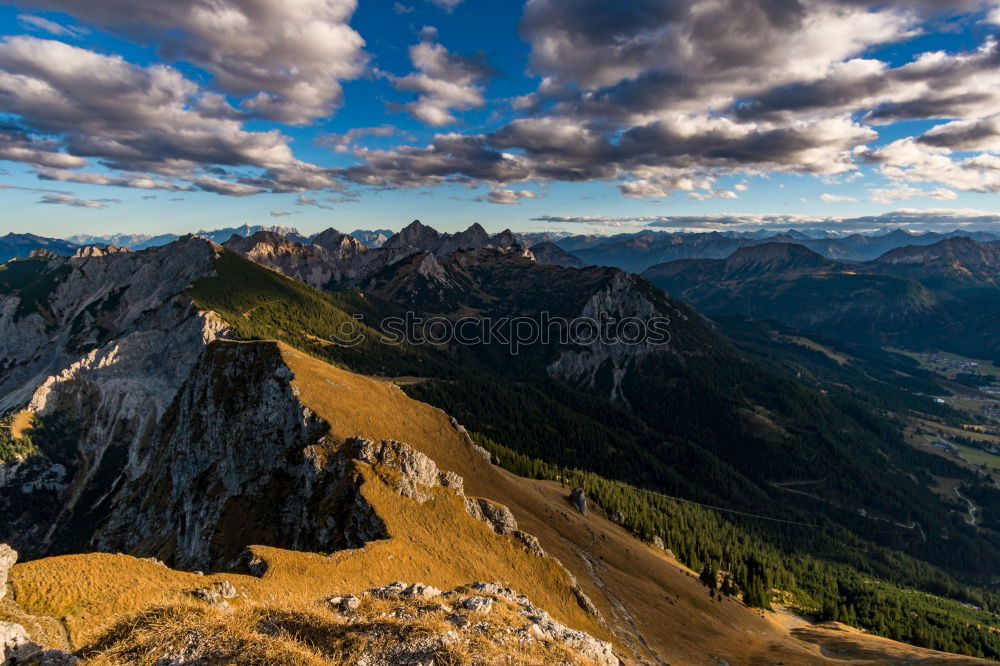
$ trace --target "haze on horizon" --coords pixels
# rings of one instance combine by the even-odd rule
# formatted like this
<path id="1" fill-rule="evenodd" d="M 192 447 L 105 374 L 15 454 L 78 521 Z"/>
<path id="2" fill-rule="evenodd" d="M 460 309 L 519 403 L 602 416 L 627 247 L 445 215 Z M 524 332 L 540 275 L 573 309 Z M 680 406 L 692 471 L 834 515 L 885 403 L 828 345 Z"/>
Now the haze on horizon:
<path id="1" fill-rule="evenodd" d="M 475 0 L 298 0 L 180 0 L 167 4 L 145 0 L 8 0 L 0 3 L 0 233 L 29 231 L 43 235 L 182 232 L 250 224 L 284 224 L 311 233 L 327 227 L 398 229 L 416 217 L 446 232 L 480 221 L 488 230 L 602 232 L 668 229 L 820 228 L 844 231 L 898 226 L 915 229 L 996 228 L 1000 218 L 1000 2 L 981 0 L 859 2 L 855 0 L 631 0 L 529 0 L 523 3 L 488 3 Z"/>

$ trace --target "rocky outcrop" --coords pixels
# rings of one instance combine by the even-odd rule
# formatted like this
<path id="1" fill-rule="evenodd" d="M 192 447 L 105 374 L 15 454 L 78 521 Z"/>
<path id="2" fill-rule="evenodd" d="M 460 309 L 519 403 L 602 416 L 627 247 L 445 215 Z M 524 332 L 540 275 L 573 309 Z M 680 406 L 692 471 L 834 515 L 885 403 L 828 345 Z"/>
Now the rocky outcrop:
<path id="1" fill-rule="evenodd" d="M 378 465 L 393 470 L 398 476 L 396 488 L 400 495 L 422 502 L 430 498 L 429 489 L 438 486 L 448 487 L 463 495 L 463 479 L 454 473 L 439 471 L 435 462 L 425 455 L 400 442 L 393 440 L 385 440 L 379 443 L 364 439 L 357 438 L 346 441 L 345 453 L 354 459 L 370 465 Z"/>
<path id="2" fill-rule="evenodd" d="M 354 463 L 355 455 L 379 455 L 363 446 L 333 441 L 325 435 L 329 427 L 299 401 L 276 343 L 218 342 L 209 346 L 144 453 L 150 462 L 125 482 L 113 500 L 111 518 L 98 531 L 96 542 L 99 548 L 153 556 L 184 569 L 210 569 L 234 564 L 247 544 L 273 545 L 300 550 L 325 551 L 357 547 L 372 539 L 385 537 L 384 525 L 361 495 Z"/>
<path id="3" fill-rule="evenodd" d="M 615 666 L 621 663 L 613 652 L 613 647 L 610 643 L 596 639 L 587 633 L 570 629 L 558 623 L 544 610 L 533 605 L 527 597 L 499 583 L 476 582 L 466 588 L 458 588 L 446 594 L 446 598 L 472 590 L 484 596 L 466 598 L 465 604 L 471 599 L 486 599 L 495 598 L 504 600 L 517 606 L 520 610 L 520 614 L 529 620 L 532 624 L 528 629 L 530 633 L 539 637 L 564 643 L 585 657 L 600 665 Z M 483 604 L 477 601 L 476 605 L 482 608 Z"/>
<path id="4" fill-rule="evenodd" d="M 446 615 L 444 619 L 461 631 L 477 631 L 478 624 L 472 619 L 491 615 L 498 604 L 510 605 L 527 622 L 526 626 L 508 629 L 522 642 L 551 641 L 561 643 L 583 657 L 601 666 L 616 666 L 621 663 L 616 656 L 610 643 L 596 639 L 587 633 L 570 629 L 557 622 L 544 610 L 533 605 L 527 597 L 500 583 L 478 582 L 456 588 L 444 593 L 419 583 L 411 585 L 398 581 L 383 587 L 368 590 L 364 595 L 383 600 L 404 600 L 408 598 L 435 599 L 441 602 L 430 610 Z M 338 608 L 342 608 L 344 598 L 338 597 L 327 601 Z M 353 615 L 362 604 L 360 600 L 349 613 Z"/>
<path id="5" fill-rule="evenodd" d="M 157 664 L 226 664 L 240 661 L 259 663 L 349 663 L 370 666 L 422 666 L 459 663 L 508 664 L 569 664 L 584 663 L 611 666 L 619 664 L 609 644 L 555 622 L 545 610 L 535 607 L 526 597 L 498 584 L 478 583 L 444 593 L 425 585 L 399 582 L 364 593 L 326 599 L 330 612 L 253 604 L 224 608 L 184 605 L 150 609 L 115 626 L 103 640 L 86 649 L 86 656 L 100 662 L 105 655 L 140 655 Z"/>
<path id="6" fill-rule="evenodd" d="M 588 508 L 587 498 L 585 492 L 582 488 L 575 488 L 571 490 L 570 499 L 571 504 L 581 513 L 585 515 L 587 514 Z"/>
<path id="7" fill-rule="evenodd" d="M 616 328 L 614 336 L 598 336 L 587 344 L 571 345 L 561 351 L 556 359 L 547 366 L 547 371 L 551 375 L 593 387 L 599 370 L 608 366 L 611 376 L 611 399 L 625 401 L 620 385 L 629 366 L 635 360 L 653 352 L 665 349 L 665 341 L 657 343 L 649 335 L 641 334 L 632 340 L 634 332 Z M 641 324 L 635 329 L 641 333 L 652 328 L 649 324 L 653 319 L 666 322 L 666 316 L 650 298 L 650 294 L 637 283 L 642 279 L 627 274 L 622 271 L 616 271 L 606 285 L 591 296 L 577 316 L 581 319 L 599 323 L 613 321 L 635 320 Z"/>
<path id="8" fill-rule="evenodd" d="M 5 666 L 19 664 L 35 653 L 39 651 L 39 646 L 32 641 L 23 626 L 13 623 L 0 621 L 0 665 Z"/>
<path id="9" fill-rule="evenodd" d="M 187 237 L 166 246 L 142 252 L 91 249 L 67 258 L 34 259 L 32 281 L 0 292 L 0 358 L 4 358 L 0 381 L 0 415 L 27 408 L 45 428 L 34 440 L 42 454 L 4 471 L 0 488 L 0 513 L 11 518 L 0 522 L 0 536 L 29 556 L 86 548 L 86 534 L 107 510 L 105 501 L 112 484 L 128 470 L 141 469 L 146 462 L 139 453 L 209 341 L 224 334 L 225 326 L 213 315 L 199 311 L 192 303 L 190 288 L 197 279 L 212 274 L 219 248 L 202 239 Z"/>
<path id="10" fill-rule="evenodd" d="M 522 544 L 526 550 L 539 557 L 544 557 L 545 553 L 536 537 L 518 529 L 518 525 L 513 515 L 506 506 L 486 499 L 465 497 L 465 506 L 468 513 L 475 518 L 490 525 L 497 534 L 512 536 Z"/>
<path id="11" fill-rule="evenodd" d="M 311 286 L 322 289 L 335 286 L 343 280 L 345 271 L 340 262 L 324 248 L 313 244 L 303 244 L 272 232 L 260 231 L 248 237 L 234 235 L 223 246 L 254 262 L 300 280 Z"/>
<path id="12" fill-rule="evenodd" d="M 0 544 L 0 600 L 6 595 L 6 588 L 9 571 L 17 561 L 18 553 L 6 544 Z"/>
<path id="13" fill-rule="evenodd" d="M 0 621 L 0 666 L 73 666 L 79 662 L 77 658 L 63 651 L 51 649 L 45 649 L 33 641 L 27 630 L 22 625 L 11 622 Z M 4 585 L 0 585 L 1 592 Z"/>

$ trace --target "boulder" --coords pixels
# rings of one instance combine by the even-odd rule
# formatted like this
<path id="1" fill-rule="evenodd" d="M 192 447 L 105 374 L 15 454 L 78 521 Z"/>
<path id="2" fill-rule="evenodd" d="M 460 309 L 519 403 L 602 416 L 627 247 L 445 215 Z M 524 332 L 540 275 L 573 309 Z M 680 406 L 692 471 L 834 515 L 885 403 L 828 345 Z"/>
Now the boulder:
<path id="1" fill-rule="evenodd" d="M 401 581 L 397 581 L 380 588 L 375 588 L 368 591 L 371 596 L 378 598 L 386 598 L 399 595 L 408 587 L 407 584 Z"/>
<path id="2" fill-rule="evenodd" d="M 234 586 L 228 581 L 219 581 L 214 584 L 215 589 L 223 599 L 232 599 L 238 596 L 238 593 Z"/>
<path id="3" fill-rule="evenodd" d="M 586 515 L 588 509 L 587 502 L 587 498 L 583 489 L 581 488 L 575 488 L 571 491 L 570 498 L 571 504 L 582 514 Z"/>
<path id="4" fill-rule="evenodd" d="M 348 595 L 344 597 L 332 597 L 327 600 L 328 605 L 334 610 L 344 615 L 350 615 L 357 611 L 361 603 L 360 599 L 354 595 Z"/>
<path id="5" fill-rule="evenodd" d="M 514 533 L 518 527 L 516 520 L 508 508 L 501 504 L 496 504 L 486 499 L 465 497 L 465 506 L 468 513 L 477 519 L 490 525 L 496 533 L 503 535 L 509 535 Z"/>
<path id="6" fill-rule="evenodd" d="M 13 623 L 0 621 L 0 664 L 5 666 L 21 663 L 32 655 L 40 651 L 40 647 L 32 641 L 23 626 Z"/>
<path id="7" fill-rule="evenodd" d="M 231 608 L 227 601 L 223 597 L 221 593 L 214 586 L 211 588 L 197 588 L 192 593 L 193 596 L 205 602 L 209 605 L 219 610 L 230 610 Z"/>
<path id="8" fill-rule="evenodd" d="M 493 600 L 487 597 L 477 596 L 472 596 L 463 601 L 462 606 L 466 609 L 475 612 L 488 613 L 492 610 Z"/>
<path id="9" fill-rule="evenodd" d="M 431 586 L 427 586 L 419 582 L 415 582 L 404 590 L 402 594 L 405 596 L 412 596 L 426 598 L 433 598 L 442 595 L 442 591 Z"/>

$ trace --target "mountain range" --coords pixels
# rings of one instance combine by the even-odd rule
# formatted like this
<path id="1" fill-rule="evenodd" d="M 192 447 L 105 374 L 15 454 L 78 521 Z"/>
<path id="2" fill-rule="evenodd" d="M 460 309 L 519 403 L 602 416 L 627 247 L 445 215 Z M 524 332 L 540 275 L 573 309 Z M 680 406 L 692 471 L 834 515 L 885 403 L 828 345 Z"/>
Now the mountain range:
<path id="1" fill-rule="evenodd" d="M 932 232 L 917 233 L 901 229 L 881 229 L 873 232 L 845 234 L 813 229 L 777 231 L 763 229 L 755 231 L 702 232 L 673 232 L 652 230 L 608 235 L 576 235 L 565 232 L 514 233 L 518 243 L 530 248 L 544 243 L 550 253 L 553 245 L 569 254 L 551 255 L 552 262 L 564 265 L 604 265 L 618 267 L 631 272 L 641 272 L 654 265 L 678 259 L 695 258 L 722 259 L 741 247 L 771 242 L 798 243 L 830 259 L 858 262 L 871 260 L 890 250 L 911 245 L 930 245 L 947 238 L 963 236 L 982 242 L 1000 242 L 1000 235 L 988 231 L 958 230 L 946 233 Z M 0 258 L 7 259 L 27 255 L 33 248 L 47 246 L 58 253 L 66 254 L 83 245 L 116 246 L 137 250 L 159 246 L 179 239 L 177 234 L 148 235 L 123 233 L 99 236 L 79 234 L 65 240 L 34 237 L 34 241 L 16 238 L 16 233 L 0 239 Z M 260 231 L 272 232 L 307 245 L 317 235 L 306 236 L 293 227 L 250 225 L 195 232 L 195 234 L 222 245 L 234 235 L 248 237 Z M 367 247 L 380 248 L 394 233 L 388 229 L 366 230 L 359 229 L 348 234 Z"/>
<path id="2" fill-rule="evenodd" d="M 649 268 L 642 274 L 656 285 L 712 315 L 737 315 L 761 319 L 774 319 L 798 327 L 836 334 L 845 339 L 877 345 L 901 346 L 913 349 L 941 349 L 983 358 L 1000 358 L 1000 342 L 994 334 L 1000 303 L 1000 247 L 956 235 L 929 245 L 914 245 L 893 249 L 873 260 L 859 263 L 845 263 L 828 259 L 800 244 L 770 243 L 739 249 L 725 259 L 695 259 L 672 261 Z"/>
<path id="3" fill-rule="evenodd" d="M 615 266 L 633 272 L 641 272 L 655 265 L 681 259 L 724 259 L 740 248 L 767 243 L 795 243 L 808 248 L 829 259 L 857 262 L 873 260 L 890 250 L 911 245 L 931 245 L 947 238 L 966 237 L 983 242 L 1000 240 L 1000 236 L 992 232 L 956 230 L 948 233 L 929 232 L 917 233 L 900 229 L 884 230 L 867 234 L 857 233 L 836 237 L 826 232 L 805 232 L 794 230 L 775 232 L 762 230 L 755 232 L 702 232 L 680 233 L 661 231 L 645 231 L 605 236 L 589 235 L 560 236 L 547 239 L 588 264 Z M 529 247 L 535 236 L 528 235 L 524 237 Z"/>
<path id="4" fill-rule="evenodd" d="M 834 309 L 837 316 L 807 322 L 834 330 L 876 313 L 877 336 L 944 308 L 945 293 L 969 292 L 963 307 L 994 288 L 997 246 L 962 238 L 893 250 L 873 262 L 844 264 L 797 244 L 767 242 L 739 248 L 724 259 L 691 259 L 659 265 L 641 277 L 614 266 L 581 266 L 559 238 L 528 246 L 508 230 L 491 236 L 479 225 L 448 235 L 416 221 L 373 247 L 331 228 L 307 238 L 289 229 L 233 228 L 220 245 L 198 233 L 136 252 L 123 247 L 43 248 L 0 266 L 0 510 L 0 541 L 20 552 L 0 612 L 0 644 L 27 651 L 49 648 L 123 664 L 139 655 L 226 663 L 226 645 L 261 645 L 261 663 L 319 663 L 348 648 L 375 662 L 502 663 L 514 634 L 527 663 L 868 663 L 908 660 L 969 664 L 1000 655 L 994 620 L 1000 598 L 990 587 L 1000 553 L 1000 532 L 965 522 L 961 503 L 938 492 L 939 484 L 976 484 L 976 472 L 907 444 L 892 413 L 951 414 L 929 398 L 940 385 L 912 359 L 858 344 L 851 336 L 822 341 L 842 363 L 783 349 L 804 333 L 712 321 L 689 303 L 715 316 L 756 297 L 752 317 Z M 766 612 L 781 603 L 820 623 L 790 628 Z M 666 338 L 607 336 L 622 321 L 647 332 L 666 321 Z M 597 323 L 593 339 L 574 337 L 571 322 Z M 405 335 L 389 341 L 387 321 L 412 322 Z M 5 576 L 13 557 L 0 550 Z"/>

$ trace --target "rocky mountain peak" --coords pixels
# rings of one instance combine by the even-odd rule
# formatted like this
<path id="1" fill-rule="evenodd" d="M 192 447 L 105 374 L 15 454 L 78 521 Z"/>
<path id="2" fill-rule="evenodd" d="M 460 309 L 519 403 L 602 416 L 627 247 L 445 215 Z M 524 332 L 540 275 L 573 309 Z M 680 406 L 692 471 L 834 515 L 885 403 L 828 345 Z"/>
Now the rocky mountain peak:
<path id="1" fill-rule="evenodd" d="M 501 232 L 493 236 L 490 241 L 493 246 L 501 248 L 512 247 L 520 244 L 510 229 L 506 229 Z"/>
<path id="2" fill-rule="evenodd" d="M 342 233 L 331 227 L 310 237 L 312 244 L 322 248 L 333 256 L 343 261 L 349 260 L 365 252 L 369 249 L 355 237 Z"/>
<path id="3" fill-rule="evenodd" d="M 392 249 L 404 249 L 410 247 L 422 250 L 435 250 L 439 242 L 441 236 L 436 230 L 422 223 L 418 220 L 415 220 L 394 235 L 383 244 L 383 248 Z"/>

